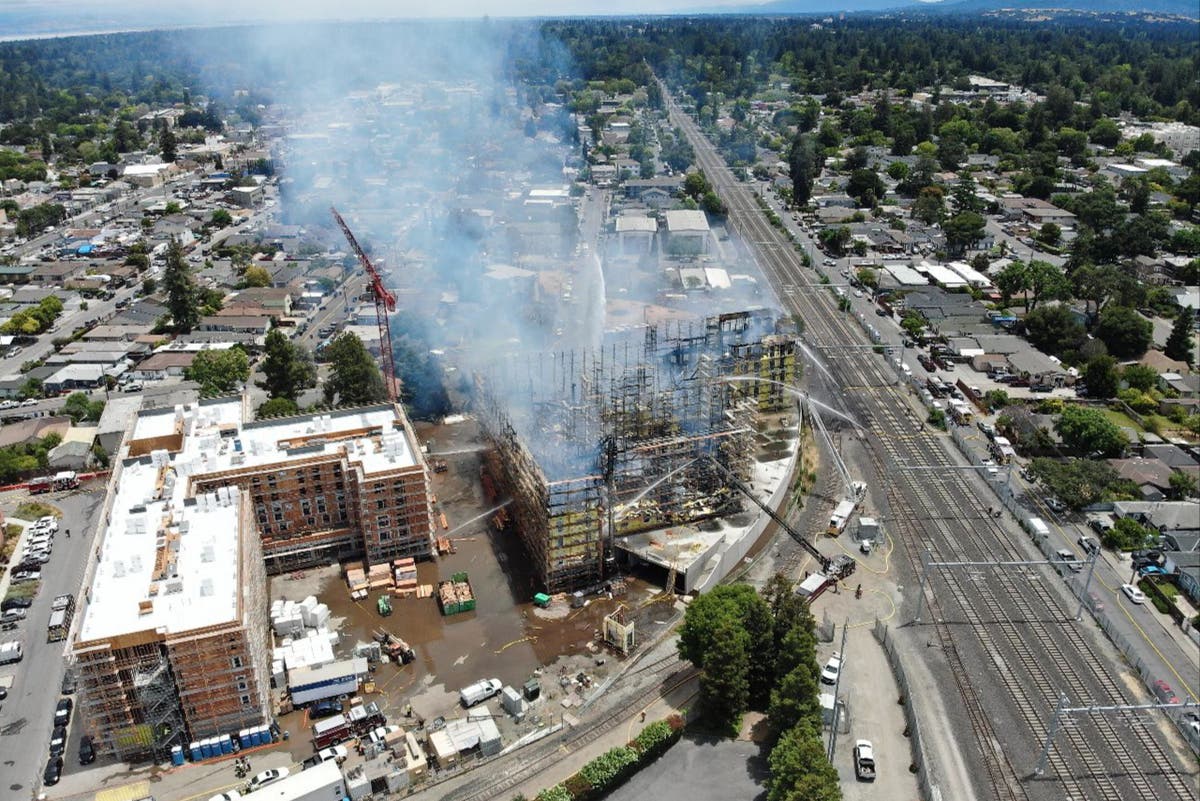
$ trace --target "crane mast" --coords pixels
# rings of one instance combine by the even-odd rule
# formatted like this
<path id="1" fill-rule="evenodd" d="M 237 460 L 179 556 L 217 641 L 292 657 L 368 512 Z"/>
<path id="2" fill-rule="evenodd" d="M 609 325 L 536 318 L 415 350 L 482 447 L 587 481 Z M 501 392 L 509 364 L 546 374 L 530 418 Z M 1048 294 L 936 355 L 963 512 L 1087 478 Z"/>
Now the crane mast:
<path id="1" fill-rule="evenodd" d="M 359 245 L 350 228 L 336 209 L 331 206 L 330 210 L 334 219 L 348 242 L 358 261 L 369 277 L 375 304 L 375 311 L 380 340 L 381 362 L 389 401 L 395 402 L 397 398 L 397 385 L 388 314 L 396 309 L 395 296 L 384 284 L 380 275 L 367 255 Z"/>

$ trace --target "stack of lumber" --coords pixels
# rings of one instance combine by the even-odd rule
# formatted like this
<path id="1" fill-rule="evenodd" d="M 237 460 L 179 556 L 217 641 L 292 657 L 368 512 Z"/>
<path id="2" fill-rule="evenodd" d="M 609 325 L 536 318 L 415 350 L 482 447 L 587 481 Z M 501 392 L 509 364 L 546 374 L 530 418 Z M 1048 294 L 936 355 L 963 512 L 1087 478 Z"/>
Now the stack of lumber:
<path id="1" fill-rule="evenodd" d="M 390 564 L 385 562 L 380 564 L 370 566 L 367 572 L 367 580 L 370 588 L 374 589 L 383 588 L 390 588 L 393 583 L 392 571 Z"/>
<path id="2" fill-rule="evenodd" d="M 359 592 L 365 595 L 369 587 L 366 571 L 359 567 L 349 567 L 346 571 L 346 580 L 352 596 L 356 598 L 359 597 Z"/>
<path id="3" fill-rule="evenodd" d="M 415 593 L 417 598 L 424 598 L 431 597 L 433 593 L 433 585 L 429 584 L 419 584 Z"/>
<path id="4" fill-rule="evenodd" d="M 409 597 L 417 593 L 417 570 L 414 558 L 395 559 L 392 564 L 395 586 L 392 592 L 399 597 Z"/>

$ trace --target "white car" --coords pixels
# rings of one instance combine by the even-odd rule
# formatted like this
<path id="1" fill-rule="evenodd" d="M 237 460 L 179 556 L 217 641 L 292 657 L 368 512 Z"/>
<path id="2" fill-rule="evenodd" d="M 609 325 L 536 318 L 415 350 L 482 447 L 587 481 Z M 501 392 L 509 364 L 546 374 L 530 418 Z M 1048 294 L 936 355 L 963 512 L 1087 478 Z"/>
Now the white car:
<path id="1" fill-rule="evenodd" d="M 242 797 L 238 791 L 234 790 L 230 790 L 225 792 L 217 794 L 209 798 L 208 801 L 239 801 Z"/>
<path id="2" fill-rule="evenodd" d="M 1133 604 L 1144 604 L 1146 597 L 1142 591 L 1133 585 L 1129 584 L 1121 584 L 1121 590 L 1129 599 Z"/>
<path id="3" fill-rule="evenodd" d="M 318 751 L 316 755 L 321 762 L 333 760 L 339 764 L 345 760 L 348 756 L 348 749 L 342 745 L 335 745 Z"/>
<path id="4" fill-rule="evenodd" d="M 59 528 L 58 520 L 53 516 L 44 516 L 35 521 L 35 526 L 45 527 L 52 531 L 57 532 Z"/>
<path id="5" fill-rule="evenodd" d="M 1046 505 L 1052 510 L 1056 512 L 1064 512 L 1067 508 L 1066 504 L 1057 498 L 1052 496 L 1045 499 Z"/>
<path id="6" fill-rule="evenodd" d="M 249 789 L 252 792 L 277 781 L 286 778 L 289 774 L 289 769 L 284 767 L 263 771 L 255 775 L 249 782 Z"/>
<path id="7" fill-rule="evenodd" d="M 843 663 L 840 652 L 835 651 L 822 669 L 820 677 L 820 681 L 824 684 L 833 685 L 837 683 Z"/>
<path id="8" fill-rule="evenodd" d="M 401 727 L 397 725 L 388 725 L 384 726 L 380 726 L 371 731 L 368 738 L 373 742 L 384 743 L 388 735 L 400 731 Z"/>

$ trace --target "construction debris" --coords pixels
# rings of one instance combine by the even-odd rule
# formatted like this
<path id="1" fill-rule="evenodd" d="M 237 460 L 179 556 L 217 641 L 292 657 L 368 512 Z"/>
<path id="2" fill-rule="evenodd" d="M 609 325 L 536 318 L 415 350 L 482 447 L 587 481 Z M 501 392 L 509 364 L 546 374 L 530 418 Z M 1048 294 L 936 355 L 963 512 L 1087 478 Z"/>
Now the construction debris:
<path id="1" fill-rule="evenodd" d="M 443 615 L 447 616 L 474 610 L 475 606 L 475 598 L 466 572 L 453 574 L 450 581 L 443 581 L 438 584 L 438 599 Z"/>

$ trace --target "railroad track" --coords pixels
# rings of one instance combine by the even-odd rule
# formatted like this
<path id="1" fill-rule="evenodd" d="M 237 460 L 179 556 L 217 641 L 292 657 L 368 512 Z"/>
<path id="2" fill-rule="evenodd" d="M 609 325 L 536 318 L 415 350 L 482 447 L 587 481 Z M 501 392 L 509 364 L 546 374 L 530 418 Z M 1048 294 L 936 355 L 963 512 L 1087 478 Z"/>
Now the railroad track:
<path id="1" fill-rule="evenodd" d="M 630 711 L 644 707 L 677 685 L 698 675 L 698 671 L 683 664 L 678 655 L 672 655 L 648 664 L 650 674 L 664 674 L 663 678 L 635 697 L 615 707 L 603 716 L 571 729 L 565 738 L 553 734 L 526 748 L 538 750 L 532 755 L 522 748 L 510 755 L 513 759 L 512 767 L 489 770 L 484 764 L 474 768 L 488 770 L 489 775 L 485 778 L 476 779 L 441 796 L 442 801 L 490 801 L 503 797 L 506 792 L 538 775 L 568 752 L 606 733 L 627 719 Z"/>
<path id="2" fill-rule="evenodd" d="M 1197 799 L 1195 774 L 1184 774 L 1154 731 L 1143 724 L 1122 730 L 1122 721 L 1103 714 L 1088 717 L 1083 727 L 1065 726 L 1051 751 L 1046 778 L 1031 781 L 1032 762 L 1021 758 L 1022 770 L 1013 763 L 1013 742 L 1029 753 L 1039 747 L 1060 692 L 1081 694 L 1071 701 L 1116 704 L 1131 702 L 1129 690 L 1110 672 L 1111 663 L 1070 618 L 1061 588 L 1048 586 L 1052 571 L 1037 567 L 1038 575 L 1021 581 L 1016 593 L 1011 572 L 999 578 L 987 571 L 965 576 L 953 570 L 930 578 L 940 590 L 927 592 L 928 626 L 944 654 L 972 729 L 988 786 L 977 787 L 981 797 L 1012 801 L 1034 797 L 1060 799 Z M 886 486 L 893 531 L 914 572 L 920 570 L 922 551 L 928 548 L 937 559 L 960 560 L 1023 559 L 1027 555 L 1000 523 L 979 511 L 990 492 L 976 475 L 965 475 L 941 438 L 928 432 L 879 356 L 867 349 L 842 351 L 827 361 L 837 380 L 828 386 L 869 434 L 864 442 L 877 478 Z M 837 308 L 835 298 L 802 263 L 794 246 L 770 225 L 746 186 L 737 182 L 699 129 L 671 103 L 672 121 L 686 132 L 702 168 L 729 209 L 728 224 L 751 249 L 784 306 L 805 320 L 805 340 L 817 349 L 865 342 L 861 328 Z M 1006 729 L 1010 743 L 998 735 L 998 722 L 1011 719 L 1021 731 Z M 899 469 L 900 464 L 947 468 L 916 473 Z M 815 369 L 809 379 L 822 380 Z"/>

